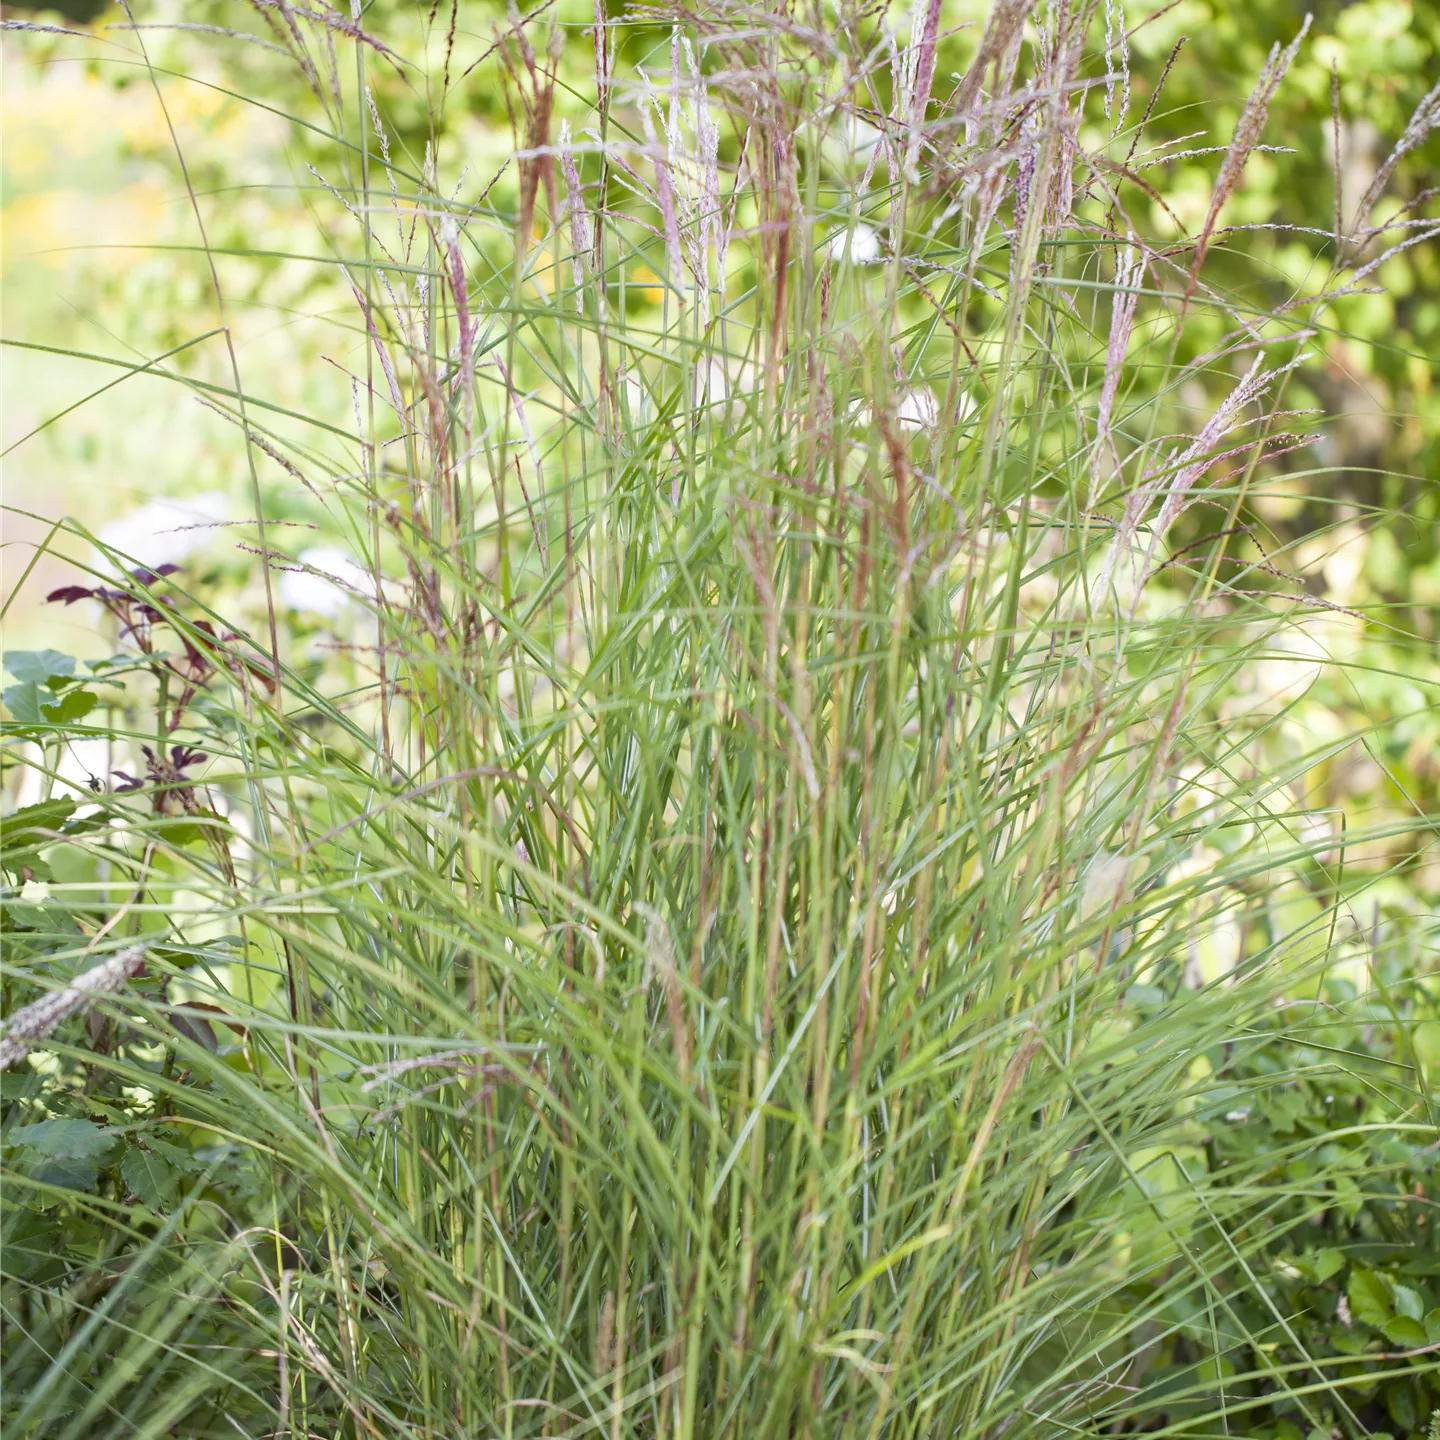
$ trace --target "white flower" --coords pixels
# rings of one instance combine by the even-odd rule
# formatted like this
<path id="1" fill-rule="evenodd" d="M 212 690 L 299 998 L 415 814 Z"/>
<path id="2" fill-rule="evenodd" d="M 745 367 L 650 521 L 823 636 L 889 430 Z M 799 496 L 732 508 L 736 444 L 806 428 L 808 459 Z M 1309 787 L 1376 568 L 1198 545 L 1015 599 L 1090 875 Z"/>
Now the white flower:
<path id="1" fill-rule="evenodd" d="M 350 604 L 373 593 L 372 576 L 348 554 L 334 547 L 315 547 L 302 552 L 297 558 L 302 569 L 284 569 L 279 572 L 277 584 L 278 599 L 285 608 L 308 613 L 330 620 L 338 618 Z"/>
<path id="2" fill-rule="evenodd" d="M 858 181 L 865 170 L 873 167 L 878 157 L 877 152 L 884 139 L 882 132 L 853 112 L 841 114 L 837 123 L 821 122 L 823 133 L 821 142 L 826 160 L 837 169 L 848 172 L 853 182 Z"/>
<path id="3" fill-rule="evenodd" d="M 933 430 L 939 422 L 940 403 L 935 394 L 928 386 L 923 385 L 901 392 L 894 413 L 895 422 L 902 428 L 921 430 Z M 857 429 L 866 430 L 872 422 L 873 414 L 871 407 L 863 401 L 858 399 L 851 402 L 845 412 Z M 962 391 L 957 395 L 955 411 L 955 424 L 963 424 L 974 412 L 976 407 L 969 395 Z"/>
<path id="4" fill-rule="evenodd" d="M 896 419 L 900 424 L 916 428 L 933 429 L 938 421 L 938 404 L 934 393 L 926 386 L 921 386 L 904 393 L 896 412 Z"/>
<path id="5" fill-rule="evenodd" d="M 850 263 L 858 265 L 876 264 L 882 258 L 878 231 L 866 224 L 856 224 L 852 230 L 841 230 L 831 237 L 829 244 L 830 258 L 838 263 Z"/>
<path id="6" fill-rule="evenodd" d="M 231 519 L 232 508 L 229 496 L 217 491 L 207 491 L 188 497 L 158 497 L 104 525 L 98 532 L 98 539 L 125 560 L 153 570 L 164 564 L 180 564 L 208 546 L 215 537 L 214 527 Z"/>
<path id="7" fill-rule="evenodd" d="M 884 139 L 881 131 L 854 113 L 847 113 L 842 117 L 838 130 L 839 140 L 848 153 L 858 159 L 868 159 Z"/>
<path id="8" fill-rule="evenodd" d="M 622 382 L 631 424 L 637 427 L 647 427 L 654 420 L 654 408 L 648 391 L 640 379 L 631 373 L 625 373 Z"/>
<path id="9" fill-rule="evenodd" d="M 1086 873 L 1081 901 L 1082 918 L 1087 918 L 1102 911 L 1111 911 L 1118 904 L 1128 879 L 1130 860 L 1128 856 L 1102 851 L 1094 857 Z"/>
<path id="10" fill-rule="evenodd" d="M 752 391 L 755 387 L 755 368 L 748 362 L 742 362 L 732 375 L 723 362 L 712 357 L 700 361 L 694 369 L 695 405 L 699 408 L 722 404 L 734 394 Z"/>

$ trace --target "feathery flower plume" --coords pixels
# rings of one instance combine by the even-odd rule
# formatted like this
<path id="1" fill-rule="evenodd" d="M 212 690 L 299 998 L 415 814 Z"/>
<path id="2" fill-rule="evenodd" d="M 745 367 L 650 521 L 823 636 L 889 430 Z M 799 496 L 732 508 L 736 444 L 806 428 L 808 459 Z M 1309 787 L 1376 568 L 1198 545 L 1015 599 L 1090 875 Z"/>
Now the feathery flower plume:
<path id="1" fill-rule="evenodd" d="M 1258 80 L 1246 102 L 1216 181 L 1209 210 L 1196 246 L 1186 297 L 1187 304 L 1194 291 L 1220 211 L 1231 194 L 1238 187 L 1249 157 L 1259 142 L 1267 118 L 1269 104 L 1310 28 L 1312 17 L 1308 12 L 1299 32 L 1283 52 L 1277 42 L 1272 48 Z"/>
<path id="2" fill-rule="evenodd" d="M 964 113 L 974 110 L 980 95 L 986 69 L 993 63 L 1000 64 L 1019 34 L 1035 0 L 997 0 L 975 58 L 955 94 L 954 105 L 957 112 Z"/>
<path id="3" fill-rule="evenodd" d="M 691 1048 L 689 1031 L 685 1021 L 678 960 L 669 925 L 653 906 L 637 903 L 635 909 L 645 920 L 645 959 L 644 982 L 646 986 L 658 981 L 665 1001 L 672 1042 L 681 1076 L 688 1080 Z"/>
<path id="4" fill-rule="evenodd" d="M 0 1041 L 0 1071 L 19 1062 L 70 1016 L 88 1009 L 98 998 L 115 992 L 142 970 L 148 946 L 138 945 L 119 952 L 75 978 L 68 987 L 45 996 L 19 1010 L 11 1017 L 4 1039 Z"/>
<path id="5" fill-rule="evenodd" d="M 1166 497 L 1155 527 L 1155 536 L 1157 541 L 1181 513 L 1190 490 L 1217 458 L 1212 453 L 1222 439 L 1240 424 L 1243 410 L 1263 395 L 1277 372 L 1262 372 L 1261 357 L 1257 356 L 1246 375 L 1214 413 L 1188 447 L 1165 467 L 1173 472 Z"/>
<path id="6" fill-rule="evenodd" d="M 1106 38 L 1105 47 L 1107 76 L 1104 107 L 1106 118 L 1113 121 L 1112 138 L 1118 134 L 1123 126 L 1130 105 L 1130 76 L 1128 64 L 1128 39 L 1126 29 L 1123 0 L 1106 0 Z M 1115 78 L 1110 57 L 1118 52 L 1121 82 L 1121 93 L 1118 108 L 1114 105 Z"/>
<path id="7" fill-rule="evenodd" d="M 559 135 L 561 169 L 566 191 L 566 210 L 570 221 L 572 254 L 572 271 L 578 299 L 584 279 L 583 257 L 589 256 L 593 245 L 588 213 L 585 207 L 581 185 L 571 145 L 571 136 L 568 121 L 562 120 Z"/>
<path id="8" fill-rule="evenodd" d="M 910 184 L 918 183 L 918 161 L 923 138 L 925 118 L 933 83 L 941 6 L 941 0 L 927 0 L 922 28 L 919 24 L 920 16 L 918 0 L 912 23 L 912 45 L 919 45 L 915 59 L 914 84 L 910 107 L 908 140 L 904 175 Z"/>
<path id="9" fill-rule="evenodd" d="M 1149 550 L 1151 555 L 1166 531 L 1183 510 L 1190 491 L 1209 468 L 1222 457 L 1214 452 L 1222 439 L 1239 425 L 1242 411 L 1265 393 L 1272 379 L 1284 371 L 1262 372 L 1260 356 L 1184 450 L 1170 455 L 1164 463 L 1148 470 L 1126 505 L 1121 521 L 1108 551 L 1099 582 L 1100 593 L 1107 592 L 1121 556 L 1131 549 L 1140 520 L 1159 490 L 1164 477 L 1170 476 L 1167 494 L 1154 525 Z"/>
<path id="10" fill-rule="evenodd" d="M 1379 199 L 1401 159 L 1420 144 L 1432 130 L 1440 126 L 1440 82 L 1436 83 L 1418 105 L 1400 139 L 1390 154 L 1377 171 L 1360 202 L 1355 215 L 1355 227 L 1361 226 Z"/>
<path id="11" fill-rule="evenodd" d="M 393 168 L 388 136 L 380 116 L 372 91 L 368 84 L 363 89 L 373 129 L 380 147 L 383 166 L 390 182 L 392 211 L 395 219 L 400 248 L 405 246 L 405 229 L 399 204 L 397 179 Z"/>
<path id="12" fill-rule="evenodd" d="M 1113 443 L 1112 426 L 1113 410 L 1124 362 L 1131 338 L 1146 265 L 1144 253 L 1136 244 L 1121 248 L 1116 257 L 1115 284 L 1105 374 L 1097 411 L 1095 448 L 1092 454 L 1090 505 L 1093 506 L 1101 488 L 1100 468 L 1103 454 L 1109 451 L 1115 473 L 1119 471 L 1120 463 Z"/>
<path id="13" fill-rule="evenodd" d="M 608 20 L 605 0 L 594 0 L 594 21 L 592 36 L 595 60 L 594 69 L 597 92 L 596 109 L 601 115 L 605 114 L 608 106 L 613 55 L 609 40 Z"/>
<path id="14" fill-rule="evenodd" d="M 652 150 L 656 173 L 656 198 L 662 219 L 666 251 L 667 278 L 670 284 L 679 294 L 683 304 L 684 286 L 684 262 L 673 189 L 671 183 L 670 165 L 664 149 L 660 147 L 648 107 L 642 110 L 643 127 L 646 139 Z"/>
<path id="15" fill-rule="evenodd" d="M 469 408 L 472 402 L 474 383 L 474 343 L 476 326 L 471 317 L 468 288 L 455 220 L 447 215 L 441 224 L 441 240 L 446 252 L 446 278 L 455 303 L 459 333 L 459 385 L 466 411 L 466 428 L 469 432 Z"/>
<path id="16" fill-rule="evenodd" d="M 694 115 L 700 173 L 699 177 L 700 233 L 699 244 L 701 259 L 697 280 L 700 284 L 703 304 L 702 323 L 708 323 L 709 285 L 704 258 L 707 245 L 714 252 L 719 300 L 723 309 L 725 286 L 725 266 L 729 235 L 723 220 L 719 173 L 719 131 L 710 114 L 705 87 L 688 40 L 686 44 L 687 61 L 695 82 Z"/>

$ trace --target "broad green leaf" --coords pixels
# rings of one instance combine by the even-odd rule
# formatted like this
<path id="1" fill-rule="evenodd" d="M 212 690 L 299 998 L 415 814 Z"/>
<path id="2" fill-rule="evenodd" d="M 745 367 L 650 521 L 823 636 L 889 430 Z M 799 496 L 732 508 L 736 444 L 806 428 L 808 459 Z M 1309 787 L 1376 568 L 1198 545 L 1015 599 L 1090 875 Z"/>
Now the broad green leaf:
<path id="1" fill-rule="evenodd" d="M 1433 1345 L 1440 1344 L 1440 1307 L 1427 1312 L 1423 1323 L 1426 1335 L 1426 1343 Z"/>
<path id="2" fill-rule="evenodd" d="M 1397 1282 L 1392 1287 L 1394 1309 L 1397 1315 L 1409 1318 L 1418 1322 L 1421 1318 L 1423 1311 L 1422 1301 L 1417 1292 L 1408 1286 Z"/>
<path id="3" fill-rule="evenodd" d="M 1408 1437 L 1417 1426 L 1420 1418 L 1416 1405 L 1414 1392 L 1407 1379 L 1385 1385 L 1386 1405 L 1391 1418 L 1400 1428 L 1402 1434 Z"/>
<path id="4" fill-rule="evenodd" d="M 3 853 L 0 857 L 0 865 L 14 875 L 18 876 L 23 872 L 26 878 L 42 881 L 49 881 L 55 878 L 52 868 L 39 858 L 38 848 L 26 849 L 17 849 Z"/>
<path id="5" fill-rule="evenodd" d="M 19 809 L 6 816 L 0 826 L 0 842 L 6 850 L 22 844 L 32 845 L 40 841 L 48 841 L 73 814 L 76 808 L 76 801 L 69 797 L 60 797 Z"/>
<path id="6" fill-rule="evenodd" d="M 52 902 L 37 905 L 16 901 L 6 901 L 3 908 L 5 913 L 19 930 L 50 936 L 75 935 L 80 933 L 72 915 L 62 907 Z"/>
<path id="7" fill-rule="evenodd" d="M 1268 1093 L 1263 1104 L 1263 1112 L 1275 1130 L 1281 1134 L 1290 1133 L 1309 1107 L 1306 1095 L 1299 1091 L 1287 1090 Z"/>
<path id="8" fill-rule="evenodd" d="M 9 651 L 5 654 L 4 667 L 17 681 L 43 686 L 55 681 L 66 683 L 74 674 L 76 660 L 72 657 L 51 649 L 38 651 Z"/>
<path id="9" fill-rule="evenodd" d="M 147 1134 L 143 1141 L 145 1148 L 163 1159 L 175 1170 L 191 1173 L 198 1173 L 206 1168 L 205 1163 L 187 1146 L 176 1144 Z"/>
<path id="10" fill-rule="evenodd" d="M 175 1168 L 161 1155 L 132 1143 L 127 1146 L 121 1162 L 121 1175 L 126 1185 L 151 1210 L 160 1211 L 173 1200 L 178 1177 Z"/>
<path id="11" fill-rule="evenodd" d="M 1136 983 L 1127 988 L 1125 996 L 1126 1003 L 1141 1008 L 1159 1008 L 1165 1004 L 1166 998 L 1164 991 L 1154 985 Z"/>
<path id="12" fill-rule="evenodd" d="M 2 698 L 13 719 L 24 725 L 64 725 L 81 720 L 98 702 L 98 698 L 91 692 L 83 690 L 72 690 L 60 696 L 30 681 L 5 688 Z"/>
<path id="13" fill-rule="evenodd" d="M 40 707 L 40 691 L 32 681 L 6 687 L 0 696 L 14 721 L 24 724 L 31 725 L 43 723 Z"/>
<path id="14" fill-rule="evenodd" d="M 1393 1313 L 1389 1289 L 1381 1278 L 1373 1272 L 1356 1267 L 1351 1276 L 1347 1292 L 1352 1312 L 1356 1319 L 1378 1328 L 1382 1327 Z"/>
<path id="15" fill-rule="evenodd" d="M 6 1137 L 6 1143 L 32 1150 L 37 1154 L 52 1159 L 104 1161 L 114 1149 L 120 1138 L 111 1128 L 97 1126 L 86 1120 L 67 1118 L 55 1118 L 18 1127 Z"/>
<path id="16" fill-rule="evenodd" d="M 37 932 L 47 930 L 45 907 L 18 901 L 7 900 L 3 904 L 4 913 L 15 929 L 24 932 Z"/>
<path id="17" fill-rule="evenodd" d="M 64 1269 L 63 1251 L 63 1238 L 55 1217 L 29 1206 L 12 1211 L 5 1233 L 4 1256 L 5 1276 L 37 1280 L 41 1283 Z"/>
<path id="18" fill-rule="evenodd" d="M 1406 1316 L 1396 1316 L 1384 1323 L 1383 1332 L 1389 1341 L 1402 1348 L 1411 1349 L 1423 1347 L 1427 1342 L 1425 1329 L 1419 1322 Z"/>
<path id="19" fill-rule="evenodd" d="M 54 724 L 67 724 L 76 722 L 85 717 L 98 704 L 98 698 L 94 693 L 81 689 L 71 689 L 56 700 L 50 702 L 41 697 L 40 709 L 45 721 Z"/>
<path id="20" fill-rule="evenodd" d="M 1345 1261 L 1344 1256 L 1334 1248 L 1327 1247 L 1317 1251 L 1312 1260 L 1312 1268 L 1316 1281 L 1322 1283 L 1329 1279 L 1344 1267 Z"/>
<path id="21" fill-rule="evenodd" d="M 100 1162 L 90 1157 L 75 1157 L 47 1158 L 39 1157 L 38 1162 L 24 1166 L 24 1172 L 42 1184 L 83 1192 L 95 1189 L 99 1179 Z"/>

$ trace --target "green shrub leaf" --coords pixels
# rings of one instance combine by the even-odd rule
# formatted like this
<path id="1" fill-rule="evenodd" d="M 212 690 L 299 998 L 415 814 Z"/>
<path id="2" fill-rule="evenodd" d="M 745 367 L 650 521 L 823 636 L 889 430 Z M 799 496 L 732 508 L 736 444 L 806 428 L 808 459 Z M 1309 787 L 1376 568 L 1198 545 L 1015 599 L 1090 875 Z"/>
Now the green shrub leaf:
<path id="1" fill-rule="evenodd" d="M 45 1158 L 101 1161 L 111 1155 L 120 1138 L 113 1129 L 98 1126 L 86 1120 L 69 1118 L 55 1118 L 18 1127 L 5 1138 L 7 1144 L 28 1149 Z"/>
<path id="2" fill-rule="evenodd" d="M 126 1185 L 150 1210 L 161 1211 L 174 1199 L 178 1178 L 175 1168 L 161 1155 L 132 1143 L 127 1146 L 121 1161 L 121 1175 Z"/>
<path id="3" fill-rule="evenodd" d="M 1393 1313 L 1390 1292 L 1383 1279 L 1371 1271 L 1358 1268 L 1352 1273 L 1348 1288 L 1348 1296 L 1354 1318 L 1377 1328 L 1382 1328 Z"/>
<path id="4" fill-rule="evenodd" d="M 34 685 L 58 688 L 73 679 L 76 661 L 72 657 L 51 649 L 38 651 L 10 651 L 5 654 L 4 667 L 17 681 Z"/>
<path id="5" fill-rule="evenodd" d="M 1395 1345 L 1405 1349 L 1421 1348 L 1427 1344 L 1426 1330 L 1418 1321 L 1404 1316 L 1396 1316 L 1386 1322 L 1382 1328 L 1386 1338 Z"/>

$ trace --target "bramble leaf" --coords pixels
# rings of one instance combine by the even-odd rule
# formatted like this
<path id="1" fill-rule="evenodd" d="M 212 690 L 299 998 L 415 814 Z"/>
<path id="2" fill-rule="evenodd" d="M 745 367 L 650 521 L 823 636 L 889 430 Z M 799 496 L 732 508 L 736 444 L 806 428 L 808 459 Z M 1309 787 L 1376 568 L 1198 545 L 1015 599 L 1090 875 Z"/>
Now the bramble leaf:
<path id="1" fill-rule="evenodd" d="M 1402 1348 L 1409 1349 L 1422 1348 L 1427 1342 L 1424 1327 L 1417 1321 L 1405 1316 L 1397 1316 L 1384 1323 L 1383 1332 L 1389 1341 Z"/>
<path id="2" fill-rule="evenodd" d="M 5 654 L 4 668 L 19 682 L 59 689 L 51 681 L 59 681 L 61 685 L 71 682 L 74 674 L 75 659 L 58 651 L 47 649 L 39 651 L 10 651 Z"/>
<path id="3" fill-rule="evenodd" d="M 1383 1327 L 1393 1314 L 1389 1289 L 1378 1275 L 1368 1270 L 1357 1268 L 1352 1273 L 1348 1288 L 1348 1295 L 1353 1315 L 1358 1320 L 1378 1328 Z"/>
<path id="4" fill-rule="evenodd" d="M 6 1143 L 31 1150 L 45 1158 L 105 1161 L 120 1139 L 113 1129 L 95 1125 L 87 1120 L 71 1118 L 54 1118 L 18 1127 L 6 1137 Z"/>
<path id="5" fill-rule="evenodd" d="M 22 725 L 62 725 L 72 723 L 84 717 L 98 702 L 98 697 L 86 690 L 72 690 L 61 696 L 54 695 L 52 691 L 28 681 L 5 688 L 2 698 L 13 719 Z"/>
<path id="6" fill-rule="evenodd" d="M 164 1208 L 174 1199 L 178 1177 L 174 1168 L 167 1160 L 153 1150 L 143 1149 L 133 1143 L 127 1146 L 121 1162 L 121 1176 L 127 1186 L 149 1209 L 158 1211 Z"/>

